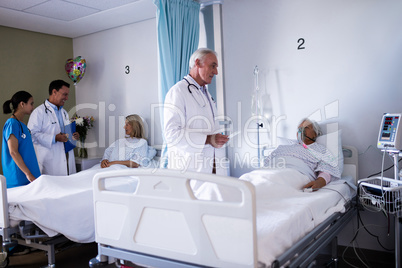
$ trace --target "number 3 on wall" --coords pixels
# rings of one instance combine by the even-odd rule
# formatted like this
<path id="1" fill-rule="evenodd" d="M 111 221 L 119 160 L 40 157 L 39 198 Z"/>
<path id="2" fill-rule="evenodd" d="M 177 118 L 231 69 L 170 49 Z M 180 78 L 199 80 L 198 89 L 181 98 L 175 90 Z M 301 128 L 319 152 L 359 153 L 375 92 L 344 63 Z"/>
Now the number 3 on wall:
<path id="1" fill-rule="evenodd" d="M 130 68 L 127 64 L 127 66 L 125 66 L 125 71 L 126 69 L 125 73 L 128 74 L 130 73 Z"/>
<path id="2" fill-rule="evenodd" d="M 298 49 L 298 50 L 305 49 L 304 45 L 305 41 L 304 38 L 299 38 L 297 42 L 299 44 Z"/>

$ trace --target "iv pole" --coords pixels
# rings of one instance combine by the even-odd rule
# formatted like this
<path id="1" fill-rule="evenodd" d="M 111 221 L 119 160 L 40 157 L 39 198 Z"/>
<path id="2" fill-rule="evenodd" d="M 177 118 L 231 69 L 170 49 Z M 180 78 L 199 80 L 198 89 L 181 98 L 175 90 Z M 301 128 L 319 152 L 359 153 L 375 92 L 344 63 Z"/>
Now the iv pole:
<path id="1" fill-rule="evenodd" d="M 258 168 L 260 168 L 260 153 L 259 128 L 264 126 L 263 125 L 263 124 L 258 122 L 259 118 L 259 104 L 258 106 L 259 101 L 258 99 L 259 97 L 258 92 L 259 94 L 258 78 L 259 70 L 257 64 L 254 69 L 255 83 L 255 112 L 257 119 L 257 141 L 258 159 Z"/>

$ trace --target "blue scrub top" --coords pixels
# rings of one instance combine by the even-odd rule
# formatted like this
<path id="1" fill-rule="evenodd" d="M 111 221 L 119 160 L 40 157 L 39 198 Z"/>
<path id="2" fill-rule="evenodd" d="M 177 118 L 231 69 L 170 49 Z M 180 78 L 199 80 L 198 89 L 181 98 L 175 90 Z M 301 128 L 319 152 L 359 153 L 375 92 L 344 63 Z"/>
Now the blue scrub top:
<path id="1" fill-rule="evenodd" d="M 9 118 L 6 122 L 3 128 L 2 151 L 2 162 L 3 174 L 6 178 L 7 188 L 11 188 L 28 184 L 29 181 L 24 173 L 20 169 L 14 161 L 10 154 L 10 152 L 7 141 L 12 133 L 18 140 L 18 150 L 24 162 L 31 172 L 33 176 L 37 178 L 41 175 L 32 140 L 30 132 L 26 125 L 22 122 L 20 122 L 13 118 Z M 25 133 L 25 139 L 23 136 Z"/>

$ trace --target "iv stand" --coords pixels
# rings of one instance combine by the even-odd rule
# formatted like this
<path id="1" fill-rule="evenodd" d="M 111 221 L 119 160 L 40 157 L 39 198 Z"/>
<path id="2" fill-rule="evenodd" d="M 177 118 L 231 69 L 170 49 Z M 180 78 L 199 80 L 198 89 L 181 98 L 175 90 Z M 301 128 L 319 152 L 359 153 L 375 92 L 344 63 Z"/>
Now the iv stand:
<path id="1" fill-rule="evenodd" d="M 401 243 L 400 239 L 402 231 L 401 220 L 401 213 L 402 212 L 398 211 L 395 216 L 395 227 L 394 225 L 395 231 L 395 261 L 396 267 L 400 267 L 398 265 L 400 264 L 401 260 L 400 251 L 401 253 Z M 399 157 L 402 156 L 402 152 L 398 150 L 394 151 L 388 151 L 389 155 L 393 156 L 394 164 L 394 179 L 396 180 L 400 180 L 399 173 Z M 385 149 L 385 153 L 387 152 Z"/>
<path id="2" fill-rule="evenodd" d="M 259 128 L 262 127 L 263 127 L 263 123 L 260 123 L 258 122 L 259 118 L 259 104 L 258 106 L 259 101 L 258 99 L 259 97 L 258 92 L 259 94 L 258 78 L 259 70 L 257 64 L 254 69 L 255 83 L 255 112 L 257 119 L 257 141 L 258 159 L 258 168 L 260 168 L 260 153 Z"/>
<path id="3" fill-rule="evenodd" d="M 395 217 L 395 261 L 396 267 L 398 267 L 401 261 L 401 255 L 400 257 L 401 247 L 400 239 L 402 230 L 401 221 L 401 213 L 402 212 L 398 211 Z M 401 155 L 401 151 L 397 151 L 392 153 L 394 161 L 394 179 L 396 180 L 400 180 L 399 173 L 399 158 Z"/>

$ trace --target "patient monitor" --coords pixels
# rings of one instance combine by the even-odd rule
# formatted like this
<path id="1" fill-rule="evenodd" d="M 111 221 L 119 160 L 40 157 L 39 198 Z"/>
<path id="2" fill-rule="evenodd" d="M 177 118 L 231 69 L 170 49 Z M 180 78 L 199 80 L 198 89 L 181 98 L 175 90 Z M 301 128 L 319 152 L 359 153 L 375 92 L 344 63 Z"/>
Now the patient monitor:
<path id="1" fill-rule="evenodd" d="M 402 114 L 387 113 L 383 115 L 380 127 L 377 146 L 379 149 L 394 150 L 398 150 L 398 151 L 402 150 L 402 131 L 401 120 Z"/>

